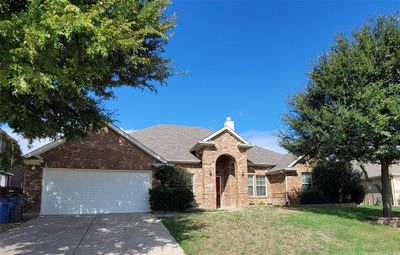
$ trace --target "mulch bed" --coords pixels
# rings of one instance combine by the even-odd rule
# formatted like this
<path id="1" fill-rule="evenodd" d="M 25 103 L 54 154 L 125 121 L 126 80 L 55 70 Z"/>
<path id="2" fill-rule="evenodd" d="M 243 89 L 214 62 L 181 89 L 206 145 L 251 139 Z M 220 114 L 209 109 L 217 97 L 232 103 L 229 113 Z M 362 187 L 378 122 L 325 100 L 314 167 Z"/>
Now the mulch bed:
<path id="1" fill-rule="evenodd" d="M 367 216 L 366 219 L 376 223 L 379 224 L 381 224 L 393 226 L 400 227 L 400 217 L 393 217 L 387 218 L 389 217 L 371 216 Z"/>

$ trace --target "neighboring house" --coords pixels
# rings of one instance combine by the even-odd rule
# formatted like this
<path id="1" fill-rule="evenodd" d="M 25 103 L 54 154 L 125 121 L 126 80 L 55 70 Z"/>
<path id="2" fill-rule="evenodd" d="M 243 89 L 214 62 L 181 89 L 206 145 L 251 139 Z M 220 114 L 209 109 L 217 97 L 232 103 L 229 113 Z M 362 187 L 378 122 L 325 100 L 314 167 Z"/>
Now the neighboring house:
<path id="1" fill-rule="evenodd" d="M 59 140 L 48 144 L 26 155 L 26 162 L 24 191 L 28 198 L 28 209 L 46 214 L 83 214 L 133 212 L 149 212 L 148 189 L 157 183 L 153 176 L 156 167 L 165 164 L 173 164 L 185 168 L 192 174 L 193 190 L 197 206 L 202 208 L 243 207 L 251 203 L 261 203 L 279 205 L 290 203 L 290 198 L 301 190 L 301 186 L 308 187 L 310 167 L 303 163 L 291 154 L 281 154 L 253 145 L 234 131 L 234 124 L 229 117 L 222 128 L 216 132 L 205 128 L 171 125 L 158 125 L 134 132 L 129 134 L 109 123 L 100 131 L 91 134 L 86 138 L 67 141 Z"/>
<path id="2" fill-rule="evenodd" d="M 365 197 L 363 204 L 366 204 L 366 205 L 375 205 L 376 204 L 378 200 L 381 200 L 382 198 L 381 194 L 379 192 L 374 184 L 378 184 L 379 186 L 381 186 L 381 166 L 377 164 L 373 165 L 372 164 L 367 165 L 365 167 L 369 177 L 374 184 L 372 184 L 366 181 L 364 177 L 364 185 L 366 190 L 366 197 Z M 392 196 L 394 197 L 392 198 L 393 204 L 394 206 L 400 206 L 400 165 L 398 164 L 393 165 L 389 168 L 389 179 L 390 179 L 390 184 L 392 189 Z M 359 170 L 359 171 L 361 171 L 357 165 L 354 164 L 354 168 Z"/>
<path id="3" fill-rule="evenodd" d="M 7 141 L 11 140 L 15 141 L 13 138 L 8 135 L 7 134 L 5 131 L 0 128 L 0 134 L 3 136 L 0 136 L 0 156 L 8 149 L 10 149 L 8 145 L 10 143 Z M 1 165 L 0 168 L 0 187 L 9 187 L 11 186 L 11 182 L 13 177 L 13 173 L 4 171 L 4 169 L 1 169 Z"/>
<path id="4" fill-rule="evenodd" d="M 12 179 L 12 174 L 7 172 L 1 171 L 0 172 L 0 187 L 9 187 L 10 185 L 11 177 Z"/>

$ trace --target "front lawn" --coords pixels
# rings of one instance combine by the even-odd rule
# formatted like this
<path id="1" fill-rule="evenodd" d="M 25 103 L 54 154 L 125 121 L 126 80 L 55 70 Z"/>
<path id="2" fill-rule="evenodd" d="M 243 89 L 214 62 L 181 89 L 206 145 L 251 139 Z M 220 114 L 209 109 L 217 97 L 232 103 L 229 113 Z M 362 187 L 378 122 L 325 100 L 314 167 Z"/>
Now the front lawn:
<path id="1" fill-rule="evenodd" d="M 373 224 L 363 219 L 368 215 L 379 215 L 382 209 L 375 207 L 341 208 L 315 209 L 291 209 L 275 207 L 251 207 L 239 212 L 229 212 L 225 211 L 215 212 L 196 213 L 178 216 L 160 218 L 162 221 L 182 247 L 187 255 L 194 254 L 366 254 L 400 254 L 400 228 Z M 400 216 L 400 208 L 393 211 Z"/>

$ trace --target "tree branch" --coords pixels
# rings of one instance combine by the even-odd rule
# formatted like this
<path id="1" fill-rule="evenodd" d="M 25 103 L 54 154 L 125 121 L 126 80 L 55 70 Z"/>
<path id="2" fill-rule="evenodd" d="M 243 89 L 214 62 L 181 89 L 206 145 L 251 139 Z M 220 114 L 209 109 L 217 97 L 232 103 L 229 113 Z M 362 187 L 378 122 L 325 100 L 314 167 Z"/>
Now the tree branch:
<path id="1" fill-rule="evenodd" d="M 382 189 L 379 185 L 375 183 L 370 179 L 366 170 L 364 166 L 365 165 L 359 164 L 360 167 L 367 181 L 371 184 L 375 186 L 381 195 L 383 195 L 382 193 Z"/>

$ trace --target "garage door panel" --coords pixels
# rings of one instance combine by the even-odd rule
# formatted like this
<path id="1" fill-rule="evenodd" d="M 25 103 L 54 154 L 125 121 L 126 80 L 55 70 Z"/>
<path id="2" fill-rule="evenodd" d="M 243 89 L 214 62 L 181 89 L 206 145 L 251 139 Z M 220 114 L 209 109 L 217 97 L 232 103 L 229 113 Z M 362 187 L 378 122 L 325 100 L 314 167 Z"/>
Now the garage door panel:
<path id="1" fill-rule="evenodd" d="M 151 182 L 151 172 L 124 171 L 106 170 L 84 170 L 62 169 L 54 169 L 46 168 L 43 174 L 42 209 L 42 214 L 86 214 L 109 213 L 144 212 L 149 211 L 148 196 L 148 192 Z"/>

